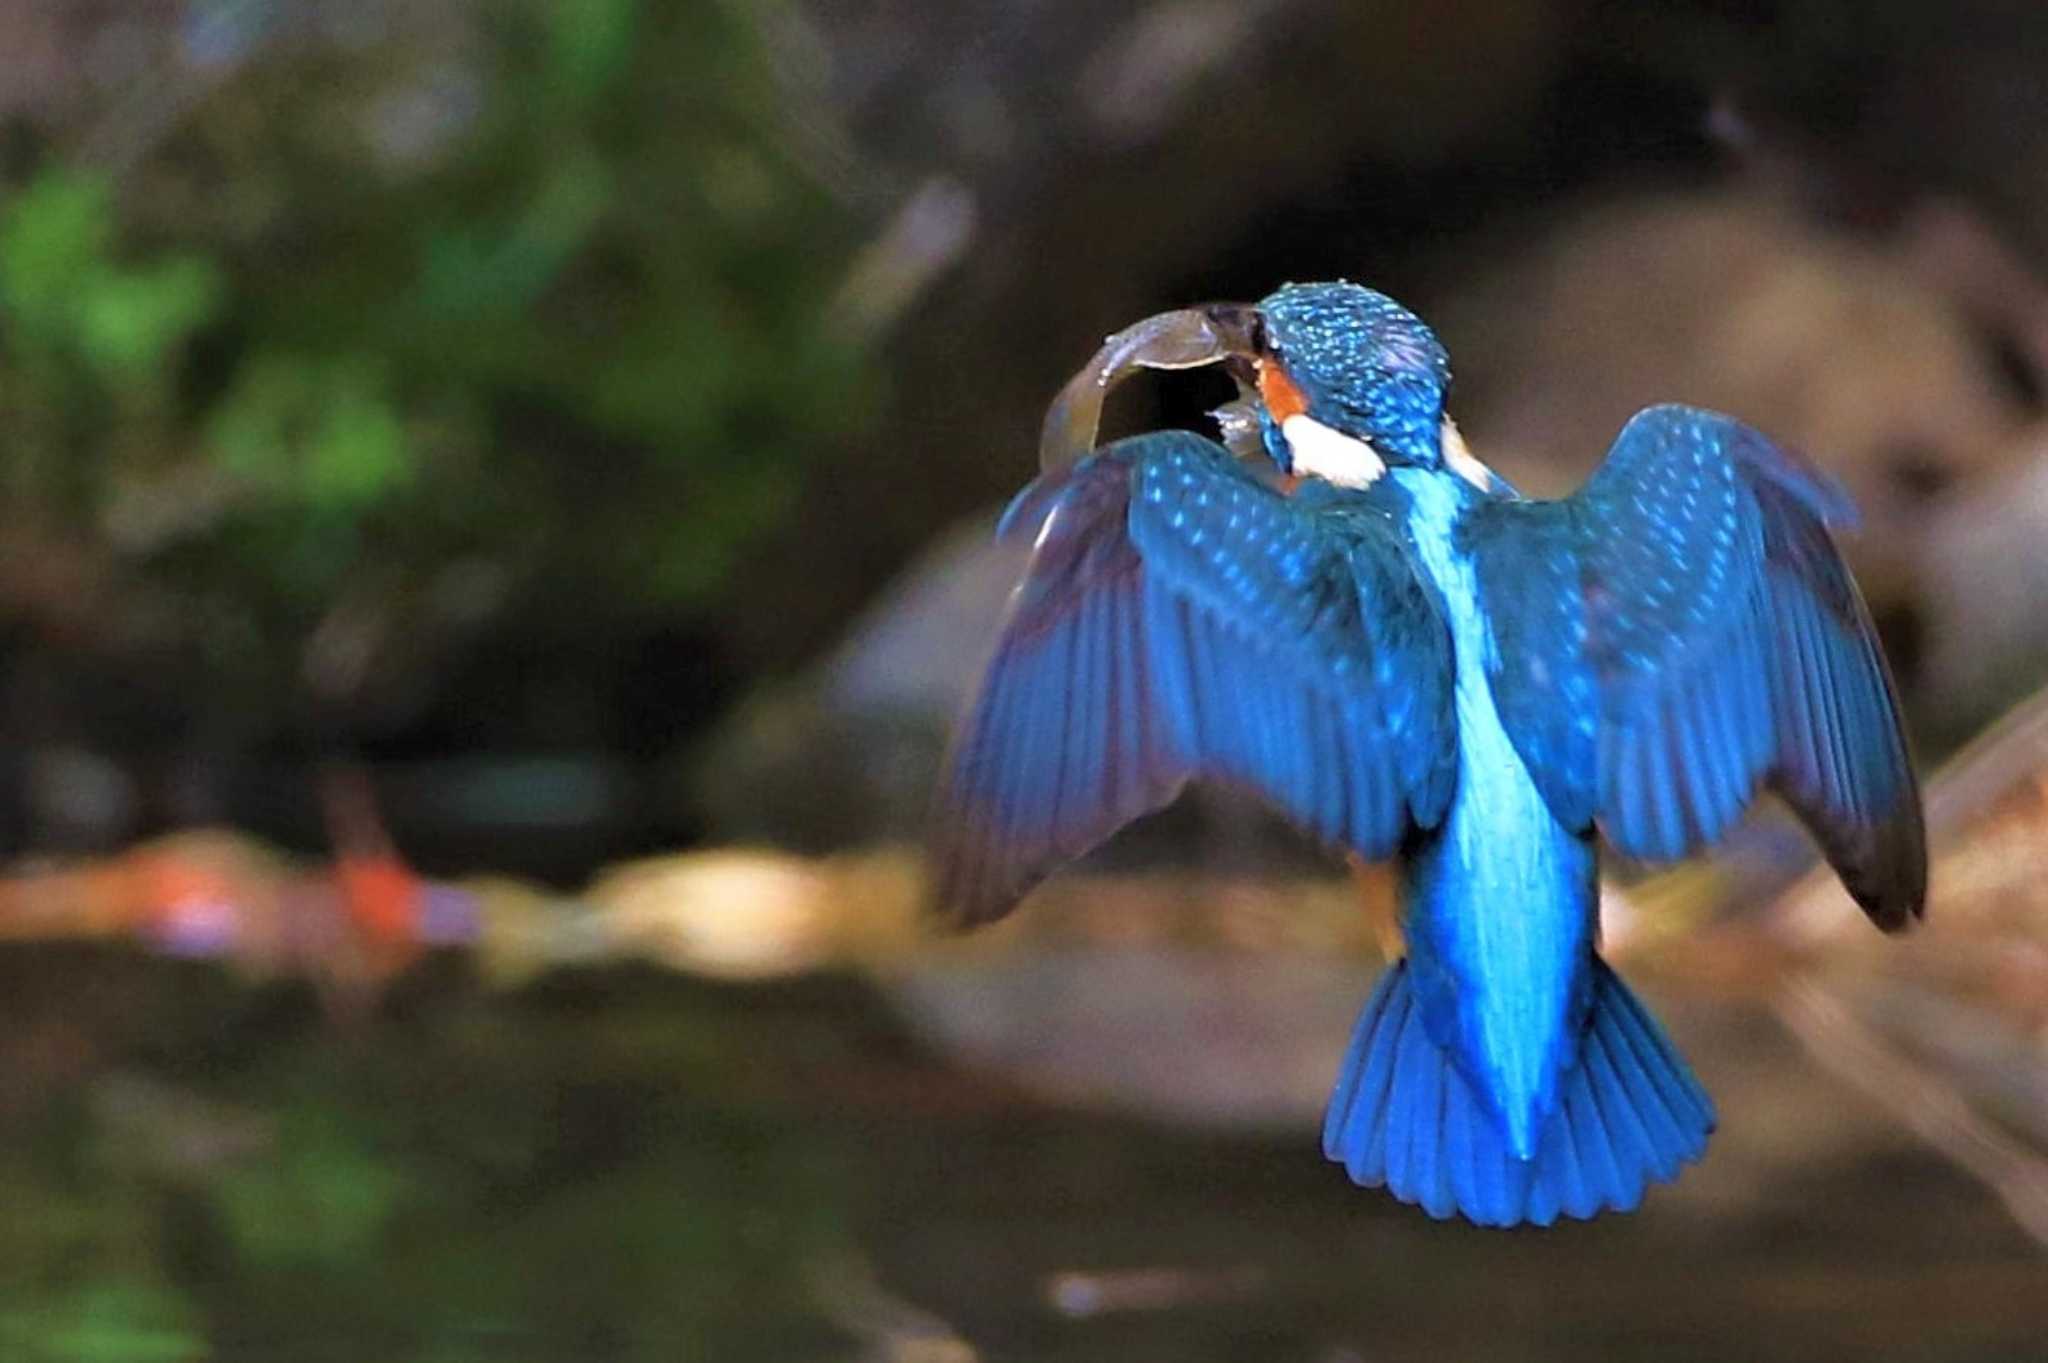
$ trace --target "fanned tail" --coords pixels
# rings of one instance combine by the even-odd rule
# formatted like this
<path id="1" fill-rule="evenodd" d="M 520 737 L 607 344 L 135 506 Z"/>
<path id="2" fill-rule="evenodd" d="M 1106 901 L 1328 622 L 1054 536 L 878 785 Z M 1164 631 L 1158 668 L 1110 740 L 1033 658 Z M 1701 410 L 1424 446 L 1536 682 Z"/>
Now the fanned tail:
<path id="1" fill-rule="evenodd" d="M 1533 1160 L 1515 1159 L 1495 1119 L 1425 1030 L 1404 960 L 1387 970 L 1364 1008 L 1333 1093 L 1324 1128 L 1324 1151 L 1362 1185 L 1379 1186 L 1441 1220 L 1455 1213 L 1481 1225 L 1551 1224 L 1559 1215 L 1587 1219 L 1604 1210 L 1632 1211 L 1650 1184 L 1668 1181 L 1703 1152 L 1715 1122 L 1711 1101 L 1653 1018 L 1611 969 L 1596 959 L 1593 965 L 1593 1001 L 1577 1062 L 1566 1076 L 1560 1108 L 1546 1125 Z"/>

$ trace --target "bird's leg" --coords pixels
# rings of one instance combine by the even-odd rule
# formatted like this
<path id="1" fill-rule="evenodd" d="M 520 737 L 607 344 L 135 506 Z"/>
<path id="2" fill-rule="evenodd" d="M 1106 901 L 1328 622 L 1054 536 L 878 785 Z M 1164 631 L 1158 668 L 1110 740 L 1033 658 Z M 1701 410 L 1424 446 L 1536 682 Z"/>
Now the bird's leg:
<path id="1" fill-rule="evenodd" d="M 1354 854 L 1347 854 L 1346 861 L 1383 958 L 1390 963 L 1406 955 L 1405 936 L 1400 924 L 1400 897 L 1396 874 L 1389 863 L 1370 862 Z"/>

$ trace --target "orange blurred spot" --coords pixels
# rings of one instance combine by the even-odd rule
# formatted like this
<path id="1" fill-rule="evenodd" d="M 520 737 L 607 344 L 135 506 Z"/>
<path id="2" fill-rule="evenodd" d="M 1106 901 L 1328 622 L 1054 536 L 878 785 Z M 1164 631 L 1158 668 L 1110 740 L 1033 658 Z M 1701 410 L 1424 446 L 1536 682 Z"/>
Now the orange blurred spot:
<path id="1" fill-rule="evenodd" d="M 334 855 L 333 876 L 345 916 L 373 949 L 386 955 L 385 967 L 395 966 L 417 950 L 425 887 L 394 846 L 382 822 L 368 777 L 358 766 L 339 766 L 322 773 L 321 788 Z"/>
<path id="2" fill-rule="evenodd" d="M 1307 412 L 1308 400 L 1304 393 L 1277 363 L 1261 359 L 1257 364 L 1259 393 L 1268 411 L 1276 423 L 1283 424 L 1291 417 Z"/>
<path id="3" fill-rule="evenodd" d="M 416 941 L 422 886 L 412 871 L 394 856 L 364 856 L 343 854 L 336 860 L 334 871 L 346 912 L 370 942 L 384 948 L 412 946 Z"/>
<path id="4" fill-rule="evenodd" d="M 235 903 L 238 898 L 234 884 L 218 867 L 184 857 L 171 849 L 137 849 L 125 859 L 132 899 L 128 914 L 134 927 L 159 930 L 172 928 L 182 915 Z"/>

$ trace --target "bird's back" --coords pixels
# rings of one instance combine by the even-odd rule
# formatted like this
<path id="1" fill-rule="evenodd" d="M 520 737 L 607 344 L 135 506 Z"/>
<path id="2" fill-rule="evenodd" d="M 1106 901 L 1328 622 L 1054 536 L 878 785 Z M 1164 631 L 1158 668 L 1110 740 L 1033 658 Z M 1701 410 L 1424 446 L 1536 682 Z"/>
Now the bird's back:
<path id="1" fill-rule="evenodd" d="M 1456 524 L 1471 495 L 1453 475 L 1416 469 L 1395 474 L 1409 505 L 1406 519 L 1421 569 L 1434 586 L 1453 641 L 1458 759 L 1457 789 L 1445 821 L 1419 842 L 1407 859 L 1405 923 L 1417 1002 L 1427 1026 L 1502 1125 L 1512 1147 L 1525 1158 L 1532 1155 L 1545 1120 L 1556 1108 L 1562 1077 L 1575 1060 L 1587 1004 L 1597 899 L 1595 850 L 1589 832 L 1566 829 L 1553 814 L 1503 726 L 1485 661 L 1493 645 L 1472 562 L 1459 548 Z"/>

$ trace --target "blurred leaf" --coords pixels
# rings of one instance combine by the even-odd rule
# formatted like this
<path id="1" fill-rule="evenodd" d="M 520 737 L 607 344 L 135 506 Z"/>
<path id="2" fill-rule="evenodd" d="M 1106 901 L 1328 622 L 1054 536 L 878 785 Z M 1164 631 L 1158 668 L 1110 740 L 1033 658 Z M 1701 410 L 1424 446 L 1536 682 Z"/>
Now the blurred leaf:
<path id="1" fill-rule="evenodd" d="M 87 1284 L 43 1302 L 0 1308 L 0 1342 L 6 1342 L 6 1357 L 30 1363 L 63 1360 L 67 1363 L 172 1363 L 203 1358 L 209 1353 L 195 1313 L 178 1293 L 148 1283 L 116 1280 Z"/>
<path id="2" fill-rule="evenodd" d="M 638 15 L 638 0 L 560 0 L 549 10 L 549 71 L 559 88 L 580 103 L 597 95 L 621 75 L 630 56 Z"/>
<path id="3" fill-rule="evenodd" d="M 364 1261 L 389 1224 L 410 1184 L 404 1173 L 351 1137 L 351 1127 L 333 1111 L 312 1105 L 291 1114 L 275 1152 L 262 1160 L 231 1169 L 221 1178 L 215 1196 L 232 1242 L 254 1267 L 275 1268 L 299 1264 L 354 1264 Z"/>
<path id="4" fill-rule="evenodd" d="M 110 188 L 102 178 L 88 173 L 53 170 L 42 175 L 12 198 L 0 223 L 0 295 L 14 324 L 47 344 L 66 331 L 80 288 L 101 267 L 114 235 Z"/>
<path id="5" fill-rule="evenodd" d="M 224 290 L 218 269 L 209 261 L 190 256 L 172 259 L 152 267 L 125 271 L 101 270 L 85 280 L 77 300 L 79 341 L 88 359 L 112 377 L 138 377 L 160 369 L 170 350 L 216 313 Z"/>
<path id="6" fill-rule="evenodd" d="M 599 222 L 612 190 L 605 168 L 589 155 L 576 155 L 552 169 L 533 200 L 512 222 L 491 229 L 467 228 L 437 235 L 428 243 L 419 307 L 424 312 L 454 319 L 479 314 L 495 319 L 525 310 L 553 280 Z"/>
<path id="7" fill-rule="evenodd" d="M 382 393 L 365 384 L 348 381 L 331 390 L 319 427 L 307 450 L 305 484 L 309 497 L 320 505 L 359 506 L 370 503 L 402 483 L 410 471 L 405 439 L 396 411 Z"/>
<path id="8" fill-rule="evenodd" d="M 262 487 L 324 510 L 349 511 L 365 508 L 404 484 L 412 473 L 407 444 L 399 416 L 371 364 L 270 355 L 250 363 L 212 417 L 210 444 L 221 467 Z"/>
<path id="9" fill-rule="evenodd" d="M 171 349 L 217 313 L 225 289 L 217 266 L 202 257 L 185 253 L 148 265 L 122 266 L 108 259 L 114 243 L 115 221 L 110 187 L 98 176 L 60 171 L 45 173 L 17 196 L 0 222 L 0 297 L 22 338 L 33 350 L 76 353 L 81 360 L 115 380 L 144 378 L 160 369 Z"/>

